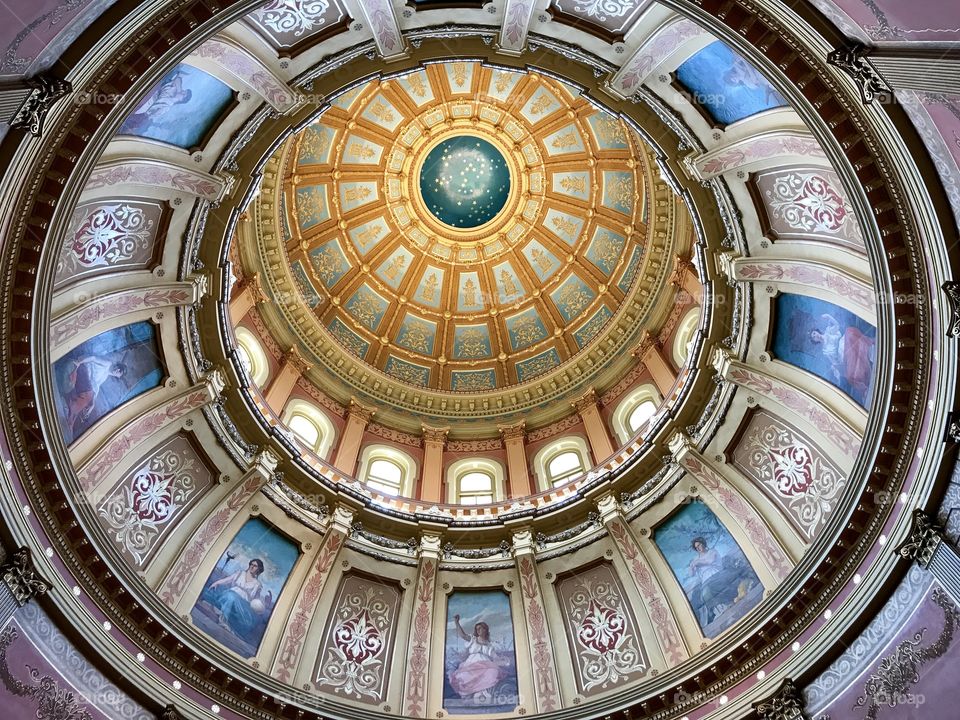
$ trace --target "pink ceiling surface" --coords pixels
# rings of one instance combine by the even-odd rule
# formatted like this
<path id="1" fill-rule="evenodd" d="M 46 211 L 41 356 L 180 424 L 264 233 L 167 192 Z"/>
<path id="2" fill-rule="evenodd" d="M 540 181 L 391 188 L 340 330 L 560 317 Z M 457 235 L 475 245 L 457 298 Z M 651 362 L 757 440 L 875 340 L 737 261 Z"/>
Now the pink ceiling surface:
<path id="1" fill-rule="evenodd" d="M 960 2 L 953 0 L 833 0 L 834 4 L 862 28 L 872 40 L 904 41 L 951 42 L 960 40 Z"/>
<path id="2" fill-rule="evenodd" d="M 57 72 L 56 62 L 63 52 L 114 0 L 8 0 L 0 5 L 0 78 L 7 79 L 34 75 L 46 69 L 62 77 L 66 72 L 66 67 Z"/>

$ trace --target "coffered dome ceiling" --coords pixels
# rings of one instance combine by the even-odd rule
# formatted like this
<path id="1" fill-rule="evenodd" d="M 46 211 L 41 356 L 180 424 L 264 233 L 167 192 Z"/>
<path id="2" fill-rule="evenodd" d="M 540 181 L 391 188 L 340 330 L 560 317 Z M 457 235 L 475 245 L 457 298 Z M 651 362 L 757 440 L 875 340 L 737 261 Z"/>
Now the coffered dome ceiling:
<path id="1" fill-rule="evenodd" d="M 523 402 L 497 402 L 488 392 L 562 376 L 563 392 L 554 379 L 551 396 L 567 396 L 591 383 L 603 390 L 623 368 L 621 351 L 663 317 L 657 305 L 674 249 L 689 245 L 690 224 L 681 203 L 674 199 L 651 220 L 649 206 L 656 180 L 648 146 L 621 119 L 584 98 L 576 87 L 540 74 L 466 61 L 432 63 L 388 80 L 374 80 L 351 88 L 278 150 L 268 167 L 283 174 L 275 195 L 261 194 L 257 207 L 257 246 L 240 248 L 252 269 L 262 269 L 283 313 L 279 336 L 293 335 L 314 353 L 317 383 L 344 396 L 384 398 L 382 387 L 410 387 L 439 391 L 438 403 L 449 406 L 441 391 L 483 395 L 483 414 L 502 419 Z M 456 412 L 430 411 L 425 405 L 415 409 L 426 418 L 455 419 Z M 609 365 L 621 354 L 620 367 Z"/>
<path id="2" fill-rule="evenodd" d="M 185 0 L 115 4 L 64 58 L 76 94 L 35 117 L 30 136 L 16 125 L 3 140 L 0 301 L 5 340 L 0 349 L 0 504 L 8 536 L 31 550 L 39 573 L 53 580 L 44 607 L 123 689 L 118 717 L 343 719 L 543 716 L 552 720 L 767 717 L 784 677 L 811 688 L 905 568 L 902 560 L 936 533 L 910 534 L 911 512 L 928 506 L 944 479 L 943 430 L 953 416 L 960 323 L 945 302 L 955 228 L 919 137 L 897 104 L 875 103 L 855 52 L 842 50 L 840 34 L 806 5 L 743 0 L 653 3 L 349 1 L 242 3 Z M 16 637 L 0 634 L 1 689 L 32 700 L 4 651 Z M 827 676 L 818 710 L 852 707 Z"/>

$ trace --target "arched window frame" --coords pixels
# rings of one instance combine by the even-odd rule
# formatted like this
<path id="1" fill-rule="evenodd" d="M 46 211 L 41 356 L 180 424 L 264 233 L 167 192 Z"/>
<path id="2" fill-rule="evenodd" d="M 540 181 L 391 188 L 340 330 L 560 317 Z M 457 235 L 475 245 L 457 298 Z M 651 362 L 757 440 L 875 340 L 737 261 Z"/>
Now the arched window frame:
<path id="1" fill-rule="evenodd" d="M 662 401 L 659 391 L 654 385 L 646 384 L 633 390 L 620 401 L 611 418 L 613 428 L 621 445 L 627 444 L 636 434 L 636 430 L 630 429 L 629 420 L 634 410 L 643 403 L 649 401 L 658 407 Z"/>
<path id="2" fill-rule="evenodd" d="M 549 470 L 550 463 L 557 457 L 567 452 L 576 452 L 580 457 L 582 469 L 581 473 L 585 473 L 593 466 L 591 453 L 587 442 L 584 438 L 577 436 L 569 436 L 560 439 L 540 449 L 534 457 L 533 463 L 536 482 L 540 491 L 550 490 L 560 485 L 555 485 Z M 580 475 L 573 475 L 565 479 L 568 483 Z"/>
<path id="3" fill-rule="evenodd" d="M 697 306 L 687 311 L 679 323 L 674 338 L 672 349 L 672 358 L 677 368 L 681 368 L 685 365 L 688 358 L 688 346 L 692 341 L 698 328 L 700 318 L 701 308 Z"/>
<path id="4" fill-rule="evenodd" d="M 366 484 L 371 465 L 377 460 L 387 460 L 399 466 L 402 471 L 401 484 L 397 496 L 412 497 L 417 475 L 417 463 L 410 455 L 394 447 L 385 445 L 371 445 L 364 448 L 361 453 L 357 478 L 362 482 Z"/>
<path id="5" fill-rule="evenodd" d="M 249 374 L 252 381 L 259 387 L 265 387 L 270 375 L 270 366 L 265 353 L 259 341 L 252 332 L 243 327 L 238 327 L 234 330 L 237 344 L 248 356 L 251 365 Z"/>
<path id="6" fill-rule="evenodd" d="M 317 428 L 319 435 L 318 441 L 312 446 L 307 446 L 322 459 L 326 459 L 336 437 L 336 429 L 325 413 L 314 405 L 304 400 L 297 399 L 288 402 L 284 409 L 282 421 L 289 429 L 290 423 L 294 416 L 299 416 L 303 417 Z M 302 444 L 307 445 L 305 441 L 291 430 L 291 434 Z"/>
<path id="7" fill-rule="evenodd" d="M 493 480 L 492 486 L 493 502 L 501 502 L 505 497 L 506 476 L 503 465 L 499 462 L 482 458 L 465 458 L 452 463 L 447 469 L 446 477 L 448 502 L 452 504 L 461 504 L 460 491 L 460 479 L 471 472 L 482 472 L 491 476 Z"/>

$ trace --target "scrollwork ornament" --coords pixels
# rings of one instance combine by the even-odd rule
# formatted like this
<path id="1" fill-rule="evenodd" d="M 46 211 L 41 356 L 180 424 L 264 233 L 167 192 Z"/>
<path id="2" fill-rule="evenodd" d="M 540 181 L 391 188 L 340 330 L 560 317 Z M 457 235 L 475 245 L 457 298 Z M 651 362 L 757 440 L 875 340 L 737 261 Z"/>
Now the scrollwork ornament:
<path id="1" fill-rule="evenodd" d="M 855 44 L 849 47 L 839 48 L 829 53 L 827 57 L 828 64 L 835 66 L 847 74 L 859 88 L 864 104 L 869 105 L 877 98 L 890 97 L 892 93 L 892 89 L 866 58 L 868 49 L 859 44 Z"/>
<path id="2" fill-rule="evenodd" d="M 805 702 L 802 694 L 790 678 L 784 680 L 774 695 L 754 706 L 758 716 L 764 720 L 809 720 L 805 707 Z"/>
<path id="3" fill-rule="evenodd" d="M 0 566 L 0 576 L 11 592 L 19 606 L 25 605 L 32 597 L 43 594 L 49 590 L 51 586 L 38 575 L 33 565 L 30 550 L 25 547 L 21 547 L 10 556 L 4 564 Z"/>
<path id="4" fill-rule="evenodd" d="M 48 112 L 55 102 L 73 90 L 72 85 L 69 81 L 59 79 L 49 75 L 40 75 L 27 81 L 32 90 L 10 121 L 11 128 L 25 129 L 35 137 L 41 137 L 44 121 Z"/>
<path id="5" fill-rule="evenodd" d="M 932 559 L 935 552 L 943 538 L 943 528 L 922 510 L 915 510 L 913 517 L 913 524 L 908 538 L 897 548 L 897 552 L 901 557 L 915 561 L 923 567 L 927 567 Z"/>
<path id="6" fill-rule="evenodd" d="M 960 336 L 960 282 L 956 281 L 946 281 L 942 286 L 945 295 L 949 306 L 950 314 L 950 319 L 946 333 L 948 337 L 956 338 Z"/>

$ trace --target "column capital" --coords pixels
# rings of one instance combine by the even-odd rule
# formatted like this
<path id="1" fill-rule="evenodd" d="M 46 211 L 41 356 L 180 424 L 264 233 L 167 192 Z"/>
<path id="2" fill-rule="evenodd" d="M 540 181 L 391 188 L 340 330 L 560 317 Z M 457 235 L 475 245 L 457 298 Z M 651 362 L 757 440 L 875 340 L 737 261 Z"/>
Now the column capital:
<path id="1" fill-rule="evenodd" d="M 421 533 L 418 551 L 420 557 L 438 560 L 442 552 L 442 536 L 438 533 Z"/>
<path id="2" fill-rule="evenodd" d="M 350 535 L 355 516 L 354 508 L 343 504 L 339 504 L 334 507 L 333 513 L 330 519 L 330 528 L 345 535 Z"/>
<path id="3" fill-rule="evenodd" d="M 588 409 L 598 407 L 599 401 L 596 391 L 592 386 L 585 393 L 571 402 L 571 406 L 576 412 L 581 413 Z"/>
<path id="4" fill-rule="evenodd" d="M 675 432 L 668 440 L 667 444 L 670 451 L 676 461 L 680 463 L 683 457 L 690 452 L 695 450 L 692 441 L 689 436 L 682 432 Z"/>
<path id="5" fill-rule="evenodd" d="M 497 426 L 503 440 L 506 441 L 518 438 L 522 440 L 525 439 L 526 434 L 525 427 L 525 420 L 514 424 L 504 425 L 499 425 Z"/>
<path id="6" fill-rule="evenodd" d="M 670 282 L 675 285 L 682 285 L 682 278 L 685 273 L 690 272 L 696 275 L 696 270 L 691 258 L 677 254 L 675 255 L 674 268 L 670 278 Z"/>
<path id="7" fill-rule="evenodd" d="M 294 367 L 301 375 L 307 372 L 313 366 L 303 356 L 297 347 L 292 346 L 283 354 L 283 363 Z"/>
<path id="8" fill-rule="evenodd" d="M 43 125 L 47 114 L 52 106 L 60 99 L 73 90 L 72 84 L 68 81 L 57 78 L 49 74 L 44 73 L 26 81 L 27 86 L 31 88 L 31 92 L 9 121 L 10 128 L 17 128 L 26 130 L 35 137 L 40 137 L 43 131 Z"/>
<path id="9" fill-rule="evenodd" d="M 348 415 L 355 416 L 361 418 L 365 423 L 369 423 L 376 414 L 376 410 L 362 405 L 356 398 L 352 397 L 350 400 L 348 407 Z"/>
<path id="10" fill-rule="evenodd" d="M 858 87 L 864 104 L 869 105 L 879 97 L 891 97 L 893 92 L 889 85 L 877 71 L 867 57 L 870 50 L 858 42 L 854 44 L 836 49 L 830 52 L 827 57 L 828 64 L 838 68 L 848 75 Z"/>
<path id="11" fill-rule="evenodd" d="M 911 529 L 907 539 L 897 547 L 896 552 L 902 557 L 916 562 L 923 567 L 927 567 L 932 559 L 937 548 L 944 539 L 943 528 L 923 510 L 914 510 Z"/>
<path id="12" fill-rule="evenodd" d="M 642 361 L 646 360 L 650 352 L 655 349 L 658 350 L 663 346 L 658 336 L 654 336 L 649 331 L 644 330 L 638 343 L 630 353 Z"/>
<path id="13" fill-rule="evenodd" d="M 266 479 L 271 478 L 274 474 L 279 463 L 279 459 L 277 455 L 269 449 L 264 449 L 257 453 L 254 457 L 250 467 L 247 473 L 259 473 Z"/>
<path id="14" fill-rule="evenodd" d="M 806 712 L 805 700 L 800 690 L 791 679 L 787 678 L 782 683 L 774 694 L 768 698 L 754 705 L 757 715 L 763 720 L 807 720 L 808 716 Z"/>
<path id="15" fill-rule="evenodd" d="M 448 427 L 435 427 L 424 424 L 421 424 L 422 438 L 425 444 L 429 442 L 435 444 L 445 445 L 450 428 Z"/>
<path id="16" fill-rule="evenodd" d="M 236 290 L 242 292 L 249 289 L 253 297 L 254 304 L 262 303 L 267 301 L 268 297 L 263 287 L 259 272 L 245 277 L 238 283 Z"/>
<path id="17" fill-rule="evenodd" d="M 21 547 L 12 553 L 0 567 L 0 578 L 7 586 L 17 603 L 21 607 L 34 597 L 45 593 L 50 589 L 51 585 L 39 576 L 33 563 L 30 550 L 26 547 Z"/>
<path id="18" fill-rule="evenodd" d="M 606 494 L 597 499 L 596 504 L 599 514 L 601 522 L 605 525 L 612 521 L 623 517 L 623 511 L 621 506 L 613 494 Z"/>
<path id="19" fill-rule="evenodd" d="M 535 551 L 535 541 L 533 533 L 531 529 L 527 527 L 516 531 L 512 535 L 512 549 L 515 556 L 523 554 L 533 554 Z"/>

